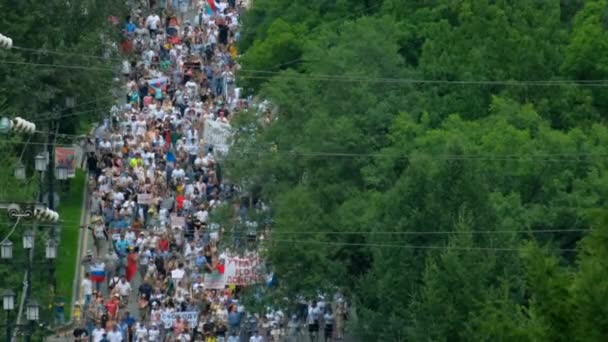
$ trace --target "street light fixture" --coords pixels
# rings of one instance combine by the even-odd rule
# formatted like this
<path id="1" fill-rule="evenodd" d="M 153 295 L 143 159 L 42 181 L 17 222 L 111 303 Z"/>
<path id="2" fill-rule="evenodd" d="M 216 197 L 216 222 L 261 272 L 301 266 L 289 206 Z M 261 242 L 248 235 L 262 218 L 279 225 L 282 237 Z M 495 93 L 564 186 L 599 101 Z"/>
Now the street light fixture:
<path id="1" fill-rule="evenodd" d="M 7 117 L 4 117 L 0 118 L 0 134 L 7 134 L 11 131 L 12 125 L 12 121 Z"/>
<path id="2" fill-rule="evenodd" d="M 13 255 L 13 245 L 11 241 L 8 240 L 3 242 L 0 245 L 0 258 L 3 259 L 11 259 Z"/>
<path id="3" fill-rule="evenodd" d="M 64 166 L 57 166 L 55 169 L 55 178 L 59 180 L 66 180 L 68 177 L 68 168 Z"/>
<path id="4" fill-rule="evenodd" d="M 28 303 L 26 307 L 26 317 L 30 322 L 37 321 L 39 318 L 39 305 L 37 301 L 33 299 L 28 302 Z"/>
<path id="5" fill-rule="evenodd" d="M 57 245 L 55 241 L 56 240 L 50 239 L 52 240 L 48 240 L 47 243 L 45 253 L 47 259 L 51 260 L 56 258 L 57 254 Z"/>
<path id="6" fill-rule="evenodd" d="M 65 98 L 65 103 L 67 108 L 74 108 L 75 106 L 75 98 L 70 96 Z"/>
<path id="7" fill-rule="evenodd" d="M 24 232 L 23 237 L 23 248 L 28 250 L 34 247 L 34 236 L 33 231 L 29 230 L 28 230 Z"/>
<path id="8" fill-rule="evenodd" d="M 47 163 L 47 158 L 42 154 L 38 154 L 35 158 L 35 167 L 36 171 L 42 172 L 46 171 Z"/>
<path id="9" fill-rule="evenodd" d="M 5 289 L 3 293 L 3 309 L 6 311 L 10 311 L 14 310 L 15 300 L 15 294 L 12 290 L 8 289 Z"/>
<path id="10" fill-rule="evenodd" d="M 15 166 L 14 173 L 14 177 L 17 179 L 22 180 L 26 178 L 26 170 L 24 165 L 20 162 Z"/>

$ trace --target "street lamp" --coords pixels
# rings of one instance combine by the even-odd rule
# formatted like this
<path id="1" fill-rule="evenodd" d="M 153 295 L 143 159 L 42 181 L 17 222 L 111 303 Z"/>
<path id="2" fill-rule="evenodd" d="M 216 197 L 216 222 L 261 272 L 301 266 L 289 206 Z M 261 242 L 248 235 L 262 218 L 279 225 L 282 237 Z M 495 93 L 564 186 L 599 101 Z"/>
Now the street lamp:
<path id="1" fill-rule="evenodd" d="M 33 299 L 28 302 L 28 303 L 26 307 L 26 317 L 30 322 L 37 321 L 39 318 L 39 305 L 37 301 Z"/>
<path id="2" fill-rule="evenodd" d="M 12 290 L 8 289 L 5 289 L 3 293 L 3 309 L 6 311 L 10 311 L 14 310 L 15 300 L 15 294 Z"/>
<path id="3" fill-rule="evenodd" d="M 33 231 L 29 230 L 28 230 L 24 232 L 23 237 L 23 248 L 25 249 L 29 249 L 33 248 L 34 244 L 34 236 Z"/>
<path id="4" fill-rule="evenodd" d="M 9 289 L 5 289 L 2 295 L 3 299 L 3 308 L 6 314 L 6 339 L 10 342 L 11 336 L 11 327 L 9 323 L 10 321 L 10 312 L 15 309 L 15 293 Z"/>
<path id="5" fill-rule="evenodd" d="M 46 171 L 47 163 L 47 158 L 42 154 L 38 154 L 35 158 L 35 167 L 36 171 L 42 172 Z"/>
<path id="6" fill-rule="evenodd" d="M 11 259 L 13 254 L 13 246 L 12 242 L 7 240 L 7 241 L 2 242 L 0 245 L 0 258 L 3 259 Z"/>
<path id="7" fill-rule="evenodd" d="M 57 254 L 57 245 L 55 241 L 55 240 L 52 239 L 47 241 L 45 253 L 47 259 L 51 260 L 56 258 Z"/>
<path id="8" fill-rule="evenodd" d="M 68 168 L 64 166 L 57 166 L 55 169 L 55 178 L 59 180 L 66 180 L 68 177 Z"/>
<path id="9" fill-rule="evenodd" d="M 26 178 L 26 170 L 24 165 L 20 162 L 15 166 L 14 173 L 14 177 L 17 179 L 22 180 Z"/>
<path id="10" fill-rule="evenodd" d="M 75 106 L 75 98 L 70 96 L 65 98 L 65 103 L 67 108 L 74 108 Z"/>
<path id="11" fill-rule="evenodd" d="M 12 122 L 10 119 L 6 117 L 2 117 L 1 119 L 0 117 L 0 134 L 6 134 L 10 132 L 12 127 Z"/>

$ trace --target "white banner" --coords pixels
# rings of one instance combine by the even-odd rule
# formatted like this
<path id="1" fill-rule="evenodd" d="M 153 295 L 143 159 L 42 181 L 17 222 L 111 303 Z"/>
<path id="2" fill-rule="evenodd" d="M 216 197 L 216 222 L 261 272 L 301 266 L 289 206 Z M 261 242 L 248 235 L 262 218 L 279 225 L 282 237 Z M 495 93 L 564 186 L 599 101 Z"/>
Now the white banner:
<path id="1" fill-rule="evenodd" d="M 137 200 L 138 204 L 150 204 L 152 201 L 152 194 L 143 193 L 139 193 L 137 196 Z"/>
<path id="2" fill-rule="evenodd" d="M 167 313 L 161 312 L 161 320 L 163 323 L 165 328 L 168 329 L 174 324 L 175 320 L 179 317 L 187 321 L 190 328 L 196 327 L 198 322 L 198 311 L 190 311 L 188 312 L 181 312 Z"/>
<path id="3" fill-rule="evenodd" d="M 213 145 L 214 149 L 219 152 L 224 153 L 228 152 L 230 140 L 232 133 L 230 125 L 216 121 L 206 120 L 204 130 L 204 134 L 203 136 L 205 143 Z"/>
<path id="4" fill-rule="evenodd" d="M 241 257 L 237 256 L 228 256 L 225 261 L 225 270 L 224 275 L 226 283 L 244 286 L 251 285 L 264 282 L 265 280 L 263 274 L 261 273 L 262 259 L 258 256 Z"/>

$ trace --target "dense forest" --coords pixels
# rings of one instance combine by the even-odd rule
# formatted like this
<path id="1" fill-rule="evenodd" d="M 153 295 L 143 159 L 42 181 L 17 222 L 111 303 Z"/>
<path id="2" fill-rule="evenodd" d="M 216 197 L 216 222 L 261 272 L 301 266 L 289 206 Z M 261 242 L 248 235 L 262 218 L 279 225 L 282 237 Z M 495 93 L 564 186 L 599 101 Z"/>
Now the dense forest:
<path id="1" fill-rule="evenodd" d="M 275 298 L 339 287 L 353 298 L 358 320 L 352 331 L 361 341 L 484 340 L 600 341 L 608 339 L 608 293 L 607 262 L 608 129 L 605 124 L 608 99 L 608 0 L 497 1 L 481 0 L 374 1 L 358 0 L 257 0 L 245 16 L 240 44 L 242 66 L 239 81 L 246 91 L 268 101 L 270 110 L 241 116 L 225 176 L 246 185 L 251 194 L 271 203 L 275 222 L 268 254 L 280 283 Z"/>

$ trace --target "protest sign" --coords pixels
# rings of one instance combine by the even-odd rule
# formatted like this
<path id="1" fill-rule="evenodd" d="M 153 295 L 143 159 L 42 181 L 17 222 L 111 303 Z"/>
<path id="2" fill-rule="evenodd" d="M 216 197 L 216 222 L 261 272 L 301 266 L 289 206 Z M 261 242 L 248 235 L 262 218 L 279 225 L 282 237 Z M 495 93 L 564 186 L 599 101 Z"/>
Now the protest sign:
<path id="1" fill-rule="evenodd" d="M 205 143 L 212 145 L 214 149 L 221 153 L 225 153 L 228 152 L 231 135 L 232 134 L 230 125 L 223 123 L 215 121 L 210 120 L 206 120 L 204 128 L 204 136 L 203 136 Z"/>
<path id="2" fill-rule="evenodd" d="M 265 282 L 264 276 L 261 272 L 262 260 L 259 256 L 250 256 L 246 257 L 234 256 L 227 256 L 225 263 L 225 270 L 224 274 L 226 283 L 244 286 Z"/>
<path id="3" fill-rule="evenodd" d="M 55 163 L 56 167 L 64 167 L 68 169 L 68 177 L 71 178 L 75 177 L 76 161 L 75 148 L 65 148 L 55 147 Z"/>
<path id="4" fill-rule="evenodd" d="M 152 201 L 152 194 L 141 193 L 137 195 L 137 200 L 138 204 L 150 204 Z"/>
<path id="5" fill-rule="evenodd" d="M 185 217 L 177 216 L 177 214 L 171 214 L 170 219 L 171 217 L 171 226 L 174 226 L 185 227 Z"/>
<path id="6" fill-rule="evenodd" d="M 204 276 L 203 282 L 205 290 L 206 289 L 224 289 L 226 285 L 226 277 L 222 274 L 215 272 L 213 273 L 206 273 Z"/>
<path id="7" fill-rule="evenodd" d="M 161 312 L 161 320 L 163 323 L 165 328 L 167 329 L 171 328 L 175 321 L 178 317 L 184 320 L 188 321 L 189 327 L 196 327 L 198 319 L 198 311 L 189 311 L 187 312 L 175 312 L 169 313 Z"/>

